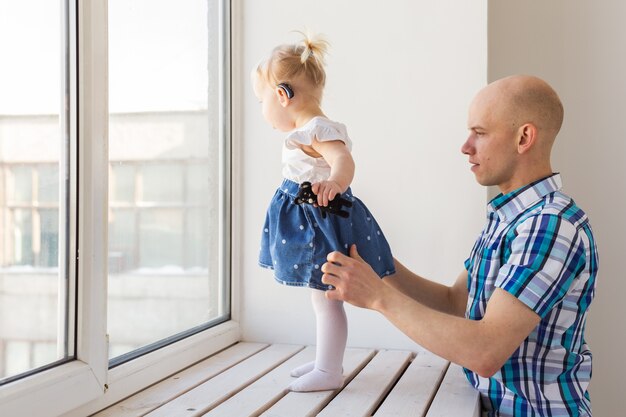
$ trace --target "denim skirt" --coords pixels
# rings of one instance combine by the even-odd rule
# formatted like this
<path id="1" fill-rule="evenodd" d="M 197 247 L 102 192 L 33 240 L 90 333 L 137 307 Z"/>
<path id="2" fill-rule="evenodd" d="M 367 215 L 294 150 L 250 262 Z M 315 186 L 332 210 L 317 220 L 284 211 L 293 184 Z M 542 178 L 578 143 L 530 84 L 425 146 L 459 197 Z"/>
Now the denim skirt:
<path id="1" fill-rule="evenodd" d="M 354 197 L 350 188 L 341 196 L 353 203 L 352 207 L 343 208 L 349 212 L 349 217 L 344 218 L 328 213 L 324 219 L 320 208 L 307 204 L 296 205 L 294 200 L 300 186 L 295 182 L 285 179 L 275 194 L 268 209 L 262 235 L 259 262 L 260 266 L 274 270 L 274 277 L 280 283 L 293 286 L 304 286 L 326 291 L 332 287 L 321 282 L 322 273 L 321 268 L 330 252 L 339 251 L 348 255 L 351 244 L 356 244 L 359 254 L 374 270 L 381 277 L 395 273 L 394 263 L 389 245 L 380 227 L 368 209 L 358 198 Z"/>

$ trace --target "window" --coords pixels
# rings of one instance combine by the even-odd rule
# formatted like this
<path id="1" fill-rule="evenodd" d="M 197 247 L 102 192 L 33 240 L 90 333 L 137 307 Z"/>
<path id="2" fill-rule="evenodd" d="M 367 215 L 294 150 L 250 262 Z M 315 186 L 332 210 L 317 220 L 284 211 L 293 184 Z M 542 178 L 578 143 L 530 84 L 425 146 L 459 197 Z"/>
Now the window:
<path id="1" fill-rule="evenodd" d="M 70 172 L 70 161 L 64 158 L 72 145 L 66 133 L 70 104 L 64 94 L 66 74 L 70 72 L 67 62 L 61 62 L 67 46 L 62 43 L 63 18 L 58 3 L 42 0 L 14 1 L 0 0 L 0 56 L 4 57 L 0 71 L 0 186 L 0 383 L 6 383 L 21 375 L 72 358 L 74 349 L 70 336 L 74 331 L 74 319 L 70 313 L 69 282 L 72 278 L 66 266 L 73 257 L 62 245 L 72 225 L 69 206 L 60 203 L 70 191 L 68 182 L 59 180 Z M 76 180 L 68 175 L 68 181 Z"/>
<path id="2" fill-rule="evenodd" d="M 204 0 L 95 0 L 83 3 L 76 0 L 0 0 L 0 92 L 0 320 L 0 415 L 61 415 L 71 410 L 76 415 L 87 415 L 132 393 L 127 390 L 148 385 L 238 340 L 238 326 L 230 318 L 229 48 L 229 1 Z"/>
<path id="3" fill-rule="evenodd" d="M 171 338 L 195 328 L 228 318 L 226 286 L 221 283 L 220 271 L 216 266 L 220 264 L 220 198 L 220 144 L 218 130 L 220 111 L 215 85 L 219 78 L 219 30 L 211 2 L 206 0 L 187 0 L 181 3 L 170 0 L 109 0 L 109 226 L 108 329 L 110 344 L 109 355 L 114 365 L 160 345 Z"/>

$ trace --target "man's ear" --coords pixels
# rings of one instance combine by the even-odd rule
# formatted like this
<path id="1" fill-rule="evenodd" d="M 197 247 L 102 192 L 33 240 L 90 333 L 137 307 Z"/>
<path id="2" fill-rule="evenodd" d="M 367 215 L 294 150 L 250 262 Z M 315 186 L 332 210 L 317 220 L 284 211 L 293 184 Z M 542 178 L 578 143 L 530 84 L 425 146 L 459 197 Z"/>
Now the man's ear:
<path id="1" fill-rule="evenodd" d="M 527 123 L 522 125 L 518 128 L 517 137 L 517 147 L 518 153 L 522 154 L 527 152 L 531 150 L 536 143 L 537 139 L 537 127 L 532 123 Z"/>

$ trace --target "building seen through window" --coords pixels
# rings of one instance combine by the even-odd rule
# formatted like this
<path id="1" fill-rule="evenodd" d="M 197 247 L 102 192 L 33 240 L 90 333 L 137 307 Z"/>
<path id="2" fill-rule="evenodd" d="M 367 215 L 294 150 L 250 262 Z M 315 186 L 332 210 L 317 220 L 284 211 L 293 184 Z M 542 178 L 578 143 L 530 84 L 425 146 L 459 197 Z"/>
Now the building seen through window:
<path id="1" fill-rule="evenodd" d="M 61 246 L 62 235 L 68 227 L 67 206 L 59 204 L 60 195 L 66 195 L 66 186 L 60 179 L 68 169 L 61 156 L 67 148 L 61 121 L 66 116 L 62 111 L 63 90 L 62 75 L 68 70 L 61 60 L 65 48 L 62 44 L 63 19 L 61 3 L 42 0 L 29 0 L 22 2 L 0 0 L 0 54 L 2 61 L 0 68 L 0 381 L 71 357 L 73 353 L 68 343 L 68 333 L 71 322 L 68 318 L 65 296 L 67 288 L 65 261 L 68 255 Z"/>
<path id="2" fill-rule="evenodd" d="M 108 0 L 109 57 L 108 284 L 107 314 L 110 358 L 114 360 L 228 317 L 227 285 L 220 271 L 222 200 L 221 156 L 219 132 L 220 104 L 218 2 L 206 0 L 140 0 L 134 1 Z M 14 1 L 0 0 L 0 53 L 5 64 L 0 68 L 0 249 L 0 380 L 67 358 L 67 306 L 61 289 L 68 278 L 61 267 L 65 254 L 62 245 L 67 218 L 63 199 L 67 192 L 61 126 L 63 53 L 58 2 L 43 0 Z"/>

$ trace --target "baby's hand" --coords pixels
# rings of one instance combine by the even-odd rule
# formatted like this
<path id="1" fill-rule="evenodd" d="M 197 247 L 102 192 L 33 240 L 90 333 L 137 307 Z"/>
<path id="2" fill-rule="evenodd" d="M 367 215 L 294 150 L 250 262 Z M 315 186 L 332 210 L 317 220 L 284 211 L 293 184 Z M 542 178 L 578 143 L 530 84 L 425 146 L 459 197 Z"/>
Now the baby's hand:
<path id="1" fill-rule="evenodd" d="M 317 195 L 313 192 L 313 188 L 310 182 L 304 182 L 299 186 L 298 193 L 294 199 L 294 203 L 298 205 L 307 204 L 311 204 L 320 209 L 323 218 L 326 219 L 328 213 L 344 218 L 348 218 L 350 214 L 349 211 L 343 210 L 344 207 L 348 208 L 352 207 L 352 202 L 343 198 L 340 194 L 336 194 L 333 198 L 329 200 L 327 206 L 322 206 L 317 204 Z"/>
<path id="2" fill-rule="evenodd" d="M 312 185 L 312 190 L 317 196 L 317 204 L 324 207 L 328 206 L 329 202 L 334 199 L 335 196 L 342 193 L 342 190 L 339 184 L 335 181 L 321 181 Z"/>

